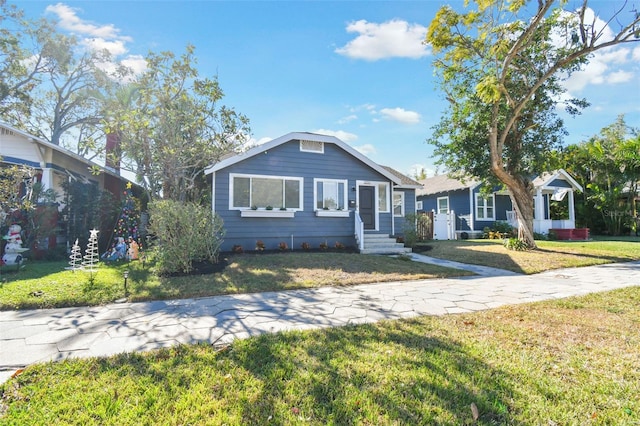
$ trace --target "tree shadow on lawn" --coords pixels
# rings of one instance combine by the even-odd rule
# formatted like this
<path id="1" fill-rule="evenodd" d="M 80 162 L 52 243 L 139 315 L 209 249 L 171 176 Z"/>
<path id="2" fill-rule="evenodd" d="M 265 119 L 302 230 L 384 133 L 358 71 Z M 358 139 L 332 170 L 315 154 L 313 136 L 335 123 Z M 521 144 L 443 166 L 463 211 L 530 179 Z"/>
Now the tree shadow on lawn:
<path id="1" fill-rule="evenodd" d="M 131 276 L 137 291 L 149 294 L 136 300 L 202 297 L 229 294 L 253 293 L 311 288 L 322 286 L 337 286 L 362 284 L 374 282 L 402 280 L 403 274 L 414 280 L 417 275 L 434 278 L 443 270 L 430 265 L 421 265 L 396 259 L 381 262 L 379 258 L 367 258 L 365 263 L 364 255 L 349 253 L 295 253 L 285 252 L 278 253 L 229 255 L 225 258 L 220 258 L 220 263 L 226 263 L 223 270 L 213 273 L 178 276 L 161 276 L 155 284 L 147 286 L 146 281 L 138 280 L 138 271 L 133 271 Z"/>
<path id="2" fill-rule="evenodd" d="M 513 393 L 506 373 L 490 366 L 453 341 L 416 333 L 417 328 L 412 321 L 385 322 L 381 326 L 365 325 L 341 327 L 315 332 L 314 336 L 303 338 L 297 332 L 276 336 L 262 336 L 242 344 L 243 359 L 235 358 L 233 350 L 228 356 L 262 382 L 265 387 L 258 404 L 250 403 L 243 407 L 243 422 L 262 424 L 267 407 L 280 407 L 280 411 L 273 414 L 275 424 L 286 424 L 293 418 L 310 418 L 313 423 L 352 424 L 434 424 L 438 423 L 461 424 L 473 424 L 472 403 L 478 407 L 480 423 L 498 424 L 507 422 L 507 402 L 502 398 Z"/>
<path id="3" fill-rule="evenodd" d="M 568 251 L 554 250 L 546 249 L 538 247 L 535 251 L 551 255 L 563 255 L 579 257 L 591 259 L 596 259 L 602 261 L 598 263 L 622 263 L 627 262 L 635 260 L 628 257 L 622 257 L 610 255 L 597 255 L 579 252 L 572 252 Z"/>
<path id="4" fill-rule="evenodd" d="M 242 424 L 290 424 L 302 421 L 315 424 L 500 424 L 510 422 L 508 405 L 516 390 L 512 388 L 513 379 L 507 373 L 489 365 L 453 340 L 417 333 L 427 328 L 413 320 L 388 322 L 381 325 L 357 325 L 313 331 L 311 336 L 298 332 L 261 335 L 249 340 L 239 340 L 220 351 L 202 344 L 197 351 L 185 346 L 162 350 L 150 357 L 139 354 L 124 354 L 98 361 L 98 377 L 105 373 L 112 380 L 118 377 L 136 382 L 144 394 L 153 386 L 171 390 L 174 399 L 163 402 L 172 405 L 192 388 L 211 388 L 209 398 L 215 400 L 216 412 L 231 418 L 242 418 Z M 478 421 L 473 420 L 472 403 L 478 408 Z M 162 412 L 167 407 L 149 406 L 149 410 Z"/>
<path id="5" fill-rule="evenodd" d="M 442 241 L 431 241 L 427 243 L 420 244 L 417 249 L 413 248 L 415 253 L 456 262 L 502 269 L 522 274 L 526 274 L 525 270 L 509 256 L 507 250 L 502 243 L 498 243 L 494 240 L 444 240 Z M 504 254 L 498 251 L 488 250 L 473 250 L 473 247 L 495 247 L 505 251 Z"/>

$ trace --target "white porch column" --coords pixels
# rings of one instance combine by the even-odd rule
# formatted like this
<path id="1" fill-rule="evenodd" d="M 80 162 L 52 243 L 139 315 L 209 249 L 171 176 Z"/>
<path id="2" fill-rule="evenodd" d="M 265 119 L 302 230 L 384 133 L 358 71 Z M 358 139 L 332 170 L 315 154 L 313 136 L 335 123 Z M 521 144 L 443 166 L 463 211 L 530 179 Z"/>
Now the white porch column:
<path id="1" fill-rule="evenodd" d="M 44 190 L 49 189 L 53 189 L 53 169 L 45 167 L 42 167 L 42 174 L 41 183 Z"/>
<path id="2" fill-rule="evenodd" d="M 571 226 L 575 228 L 575 219 L 574 198 L 574 194 L 573 190 L 569 190 L 568 193 L 568 209 L 569 219 L 573 225 Z"/>
<path id="3" fill-rule="evenodd" d="M 534 220 L 543 220 L 545 219 L 544 210 L 544 200 L 542 194 L 542 189 L 537 187 L 536 192 L 535 201 Z"/>

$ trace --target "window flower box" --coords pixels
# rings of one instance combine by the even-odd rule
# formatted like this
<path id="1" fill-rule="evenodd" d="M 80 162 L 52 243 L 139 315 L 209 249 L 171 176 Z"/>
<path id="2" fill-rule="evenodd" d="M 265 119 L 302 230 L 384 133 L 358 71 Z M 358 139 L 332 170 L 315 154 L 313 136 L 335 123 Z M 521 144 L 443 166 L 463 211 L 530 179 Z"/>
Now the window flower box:
<path id="1" fill-rule="evenodd" d="M 279 218 L 294 218 L 295 214 L 295 210 L 275 210 L 258 209 L 254 210 L 241 210 L 240 213 L 241 217 L 250 217 Z"/>
<path id="2" fill-rule="evenodd" d="M 319 217 L 348 217 L 351 215 L 350 214 L 349 210 L 316 210 L 316 216 Z"/>

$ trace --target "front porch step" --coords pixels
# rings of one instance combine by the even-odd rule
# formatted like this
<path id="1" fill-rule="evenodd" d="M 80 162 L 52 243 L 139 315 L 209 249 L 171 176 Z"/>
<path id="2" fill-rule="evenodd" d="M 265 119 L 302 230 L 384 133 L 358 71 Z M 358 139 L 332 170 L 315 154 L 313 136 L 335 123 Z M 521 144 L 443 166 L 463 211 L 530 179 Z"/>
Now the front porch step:
<path id="1" fill-rule="evenodd" d="M 362 254 L 402 254 L 412 252 L 411 248 L 405 248 L 402 243 L 397 243 L 396 239 L 384 234 L 365 234 L 364 239 L 364 248 L 359 252 Z"/>

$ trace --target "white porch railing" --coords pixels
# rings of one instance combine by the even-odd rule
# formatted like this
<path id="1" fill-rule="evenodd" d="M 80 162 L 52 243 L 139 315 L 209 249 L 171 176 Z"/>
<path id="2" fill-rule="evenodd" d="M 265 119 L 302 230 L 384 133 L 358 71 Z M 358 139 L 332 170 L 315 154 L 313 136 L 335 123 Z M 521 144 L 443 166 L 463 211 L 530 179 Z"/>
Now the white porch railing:
<path id="1" fill-rule="evenodd" d="M 363 250 L 364 248 L 364 224 L 359 214 L 359 210 L 355 210 L 354 214 L 355 220 L 355 236 L 358 246 L 359 250 Z"/>
<path id="2" fill-rule="evenodd" d="M 559 220 L 552 220 L 552 228 L 550 229 L 571 229 L 575 228 L 575 221 L 568 219 L 563 219 Z"/>

